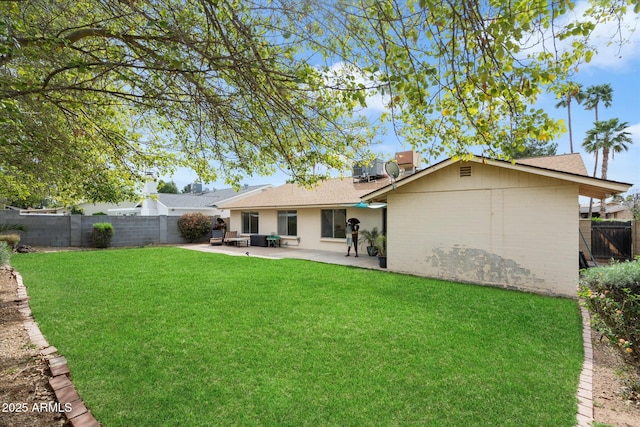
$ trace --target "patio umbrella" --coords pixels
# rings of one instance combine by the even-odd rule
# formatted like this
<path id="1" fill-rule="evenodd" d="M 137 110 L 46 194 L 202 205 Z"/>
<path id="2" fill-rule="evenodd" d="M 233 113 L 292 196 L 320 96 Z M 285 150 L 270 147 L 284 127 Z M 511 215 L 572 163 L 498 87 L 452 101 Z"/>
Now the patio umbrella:
<path id="1" fill-rule="evenodd" d="M 358 224 L 361 222 L 356 218 L 350 218 L 346 221 L 352 224 Z"/>

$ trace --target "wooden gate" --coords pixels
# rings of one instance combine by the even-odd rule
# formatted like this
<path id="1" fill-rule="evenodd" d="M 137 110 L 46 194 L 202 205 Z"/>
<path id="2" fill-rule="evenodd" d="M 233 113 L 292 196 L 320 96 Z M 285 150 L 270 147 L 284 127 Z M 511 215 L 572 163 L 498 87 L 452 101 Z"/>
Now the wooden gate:
<path id="1" fill-rule="evenodd" d="M 603 222 L 592 222 L 591 245 L 591 250 L 595 258 L 616 259 L 621 260 L 632 259 L 632 235 L 631 222 L 613 221 L 607 221 Z"/>

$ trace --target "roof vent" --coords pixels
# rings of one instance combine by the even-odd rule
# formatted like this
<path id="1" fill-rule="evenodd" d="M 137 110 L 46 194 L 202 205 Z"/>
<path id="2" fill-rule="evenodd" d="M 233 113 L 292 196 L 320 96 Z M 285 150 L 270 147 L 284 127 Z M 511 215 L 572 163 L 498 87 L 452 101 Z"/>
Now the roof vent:
<path id="1" fill-rule="evenodd" d="M 461 166 L 460 169 L 460 177 L 470 177 L 471 175 L 471 166 Z"/>

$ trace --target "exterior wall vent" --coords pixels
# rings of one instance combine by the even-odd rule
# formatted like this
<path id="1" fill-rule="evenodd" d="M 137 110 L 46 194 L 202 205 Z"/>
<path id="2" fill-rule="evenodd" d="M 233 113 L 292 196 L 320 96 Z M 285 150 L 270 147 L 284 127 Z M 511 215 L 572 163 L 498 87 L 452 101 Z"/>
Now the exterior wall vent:
<path id="1" fill-rule="evenodd" d="M 460 169 L 460 177 L 470 177 L 471 175 L 471 166 L 461 166 Z"/>

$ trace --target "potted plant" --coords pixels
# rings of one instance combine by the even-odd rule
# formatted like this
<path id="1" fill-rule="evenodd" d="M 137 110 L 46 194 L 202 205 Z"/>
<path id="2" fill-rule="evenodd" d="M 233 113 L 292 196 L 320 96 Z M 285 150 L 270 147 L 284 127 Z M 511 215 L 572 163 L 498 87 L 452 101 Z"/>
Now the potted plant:
<path id="1" fill-rule="evenodd" d="M 379 235 L 376 239 L 374 245 L 377 251 L 378 260 L 380 268 L 387 268 L 386 244 L 386 235 Z"/>
<path id="2" fill-rule="evenodd" d="M 375 245 L 376 239 L 381 235 L 377 227 L 374 227 L 370 230 L 363 230 L 359 232 L 363 238 L 362 243 L 366 241 L 368 245 L 366 248 L 369 256 L 375 256 L 377 253 L 376 243 Z"/>

